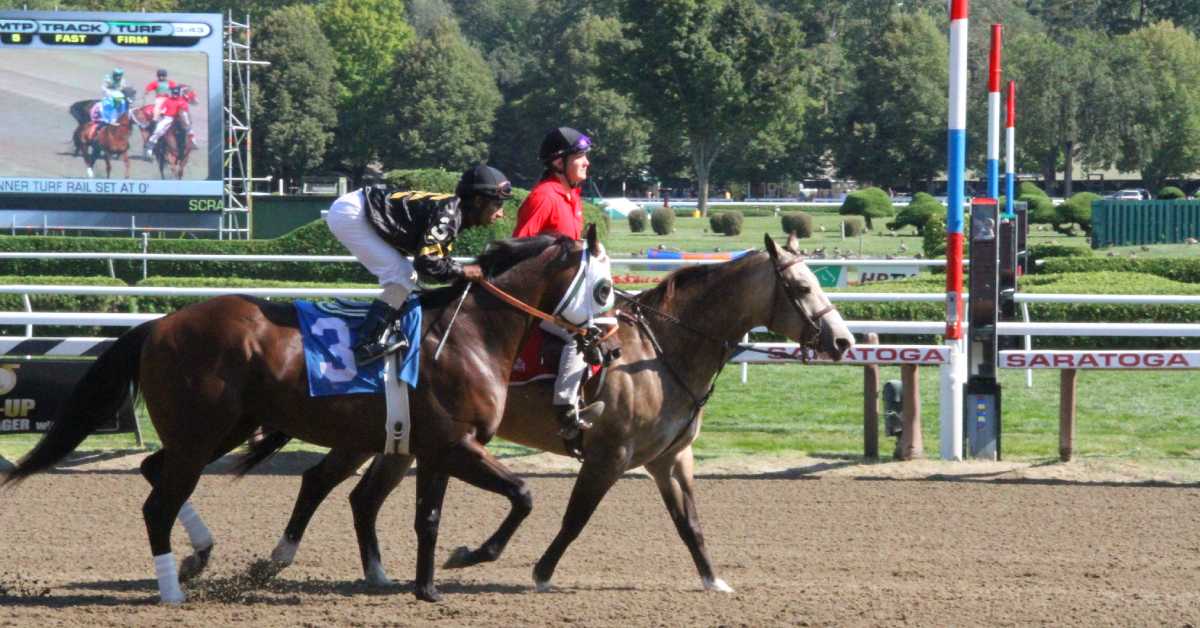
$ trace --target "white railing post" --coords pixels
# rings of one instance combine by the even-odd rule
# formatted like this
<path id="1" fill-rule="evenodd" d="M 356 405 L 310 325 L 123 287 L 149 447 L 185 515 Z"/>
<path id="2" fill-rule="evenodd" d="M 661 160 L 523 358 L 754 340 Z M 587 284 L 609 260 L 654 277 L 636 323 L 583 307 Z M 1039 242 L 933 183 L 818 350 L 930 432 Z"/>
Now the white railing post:
<path id="1" fill-rule="evenodd" d="M 947 340 L 945 344 L 949 350 L 949 361 L 940 368 L 939 414 L 940 420 L 940 455 L 943 460 L 962 460 L 963 412 L 963 391 L 967 376 L 967 359 L 964 340 Z"/>

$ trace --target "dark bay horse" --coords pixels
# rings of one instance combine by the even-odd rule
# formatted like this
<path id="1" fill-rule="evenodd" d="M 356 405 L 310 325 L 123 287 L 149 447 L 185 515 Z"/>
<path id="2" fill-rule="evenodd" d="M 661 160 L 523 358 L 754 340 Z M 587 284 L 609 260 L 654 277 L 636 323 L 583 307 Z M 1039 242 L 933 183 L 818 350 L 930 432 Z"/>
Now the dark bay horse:
<path id="1" fill-rule="evenodd" d="M 73 140 L 77 152 L 81 153 L 86 165 L 88 177 L 94 177 L 94 164 L 102 157 L 106 167 L 106 178 L 111 178 L 111 158 L 120 158 L 124 163 L 126 180 L 130 175 L 130 164 L 128 153 L 130 146 L 129 138 L 132 132 L 132 118 L 129 112 L 121 113 L 116 125 L 102 124 L 90 121 L 80 124 L 73 135 Z"/>
<path id="2" fill-rule="evenodd" d="M 605 402 L 606 411 L 584 435 L 584 460 L 558 534 L 536 565 L 533 574 L 537 589 L 547 588 L 560 557 L 581 531 L 605 494 L 624 472 L 643 465 L 653 477 L 678 532 L 692 556 L 705 590 L 732 591 L 716 574 L 704 543 L 694 497 L 692 443 L 699 433 L 702 407 L 715 378 L 744 334 L 760 325 L 837 359 L 854 344 L 852 336 L 798 253 L 794 235 L 782 251 L 766 236 L 766 250 L 724 264 L 682 268 L 620 309 L 634 320 L 622 323 L 619 334 L 622 356 L 610 369 L 601 389 L 589 389 L 587 397 Z M 379 586 L 389 582 L 382 567 L 375 526 L 380 507 L 413 462 L 412 456 L 378 456 L 349 497 L 366 581 Z M 335 448 L 319 463 L 307 471 L 291 518 L 271 557 L 280 570 L 292 562 L 308 522 L 328 493 L 370 457 L 368 453 Z M 557 439 L 550 381 L 510 387 L 499 434 L 506 439 L 541 450 L 567 455 L 562 441 Z M 449 569 L 497 559 L 504 546 L 495 535 L 476 550 L 458 547 L 445 565 Z M 275 432 L 256 444 L 241 466 L 244 472 L 288 441 Z"/>
<path id="3" fill-rule="evenodd" d="M 246 440 L 260 424 L 317 444 L 368 455 L 384 451 L 386 409 L 382 395 L 310 396 L 295 307 L 242 296 L 223 296 L 197 303 L 129 331 L 96 360 L 68 398 L 64 412 L 38 444 L 3 481 L 8 484 L 49 468 L 77 447 L 82 440 L 140 389 L 163 448 L 145 459 L 140 470 L 153 487 L 143 509 L 162 602 L 178 603 L 184 600 L 170 543 L 171 528 L 177 516 L 184 524 L 196 552 L 184 570 L 203 568 L 213 544 L 212 536 L 188 501 L 205 466 Z M 501 421 L 512 363 L 534 317 L 482 289 L 466 291 L 453 287 L 424 294 L 420 383 L 410 394 L 411 416 L 410 452 L 420 462 L 415 526 L 419 544 L 415 593 L 423 601 L 440 599 L 434 583 L 434 556 L 443 496 L 450 476 L 508 498 L 512 507 L 504 528 L 513 531 L 532 509 L 532 497 L 526 485 L 485 449 Z M 592 225 L 584 243 L 546 236 L 492 243 L 478 261 L 499 289 L 541 312 L 552 311 L 571 287 L 592 292 L 610 278 L 607 257 Z M 435 364 L 432 357 L 458 303 L 462 308 Z M 585 267 L 590 269 L 582 282 L 573 281 Z"/>
<path id="4" fill-rule="evenodd" d="M 176 179 L 182 179 L 185 168 L 192 149 L 187 130 L 177 117 L 155 147 L 153 151 L 160 171 L 160 178 L 167 179 L 167 170 Z"/>

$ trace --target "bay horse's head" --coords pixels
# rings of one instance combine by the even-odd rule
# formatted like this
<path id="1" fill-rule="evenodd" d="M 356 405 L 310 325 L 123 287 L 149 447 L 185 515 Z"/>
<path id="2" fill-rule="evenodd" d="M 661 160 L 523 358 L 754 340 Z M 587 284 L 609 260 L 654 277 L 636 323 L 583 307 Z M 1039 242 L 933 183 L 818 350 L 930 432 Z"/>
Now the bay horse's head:
<path id="1" fill-rule="evenodd" d="M 838 360 L 854 345 L 854 339 L 837 310 L 822 289 L 816 276 L 807 266 L 798 252 L 796 238 L 793 233 L 784 248 L 780 249 L 769 235 L 764 235 L 766 248 L 774 268 L 775 283 L 773 292 L 769 327 L 774 331 Z"/>
<path id="2" fill-rule="evenodd" d="M 496 284 L 529 305 L 578 326 L 582 326 L 613 306 L 614 299 L 610 260 L 597 235 L 595 225 L 589 225 L 583 243 L 566 236 L 545 235 L 491 242 L 477 260 L 486 275 L 496 279 Z"/>

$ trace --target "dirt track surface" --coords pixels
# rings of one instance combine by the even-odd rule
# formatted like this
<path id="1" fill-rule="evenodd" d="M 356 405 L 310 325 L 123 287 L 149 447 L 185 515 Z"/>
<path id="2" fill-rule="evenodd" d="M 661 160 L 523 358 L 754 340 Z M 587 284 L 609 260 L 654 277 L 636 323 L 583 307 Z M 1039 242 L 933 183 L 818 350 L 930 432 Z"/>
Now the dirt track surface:
<path id="1" fill-rule="evenodd" d="M 632 474 L 618 483 L 558 567 L 552 593 L 536 593 L 531 588 L 530 569 L 556 532 L 574 477 L 559 462 L 525 464 L 536 508 L 499 562 L 462 571 L 438 570 L 444 603 L 432 605 L 414 601 L 410 588 L 415 552 L 411 477 L 392 497 L 380 518 L 385 565 L 397 586 L 375 591 L 363 585 L 346 499 L 351 483 L 339 487 L 316 516 L 294 565 L 264 585 L 250 585 L 246 575 L 252 563 L 268 555 L 284 526 L 300 479 L 290 467 L 232 483 L 227 475 L 206 475 L 192 499 L 217 538 L 210 571 L 186 588 L 191 600 L 180 608 L 159 607 L 140 507 L 148 488 L 123 458 L 34 478 L 0 497 L 0 625 L 225 625 L 244 622 L 265 626 L 394 624 L 399 625 L 746 625 L 969 625 L 1200 626 L 1200 485 L 1125 482 L 1121 468 L 1092 473 L 1087 466 L 915 465 L 847 465 L 835 460 L 752 463 L 708 465 L 698 483 L 701 518 L 718 572 L 737 593 L 705 593 L 650 479 Z M 438 547 L 443 558 L 458 544 L 476 545 L 489 535 L 505 513 L 505 500 L 451 482 Z M 176 556 L 188 553 L 186 536 L 176 527 Z"/>

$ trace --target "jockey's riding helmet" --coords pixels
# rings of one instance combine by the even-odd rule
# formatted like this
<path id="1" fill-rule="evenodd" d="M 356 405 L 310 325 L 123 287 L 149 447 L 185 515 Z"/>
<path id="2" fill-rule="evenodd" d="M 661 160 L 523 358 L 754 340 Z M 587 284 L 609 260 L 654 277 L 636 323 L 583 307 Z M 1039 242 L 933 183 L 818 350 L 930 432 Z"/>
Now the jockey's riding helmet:
<path id="1" fill-rule="evenodd" d="M 160 80 L 164 80 L 168 77 L 168 73 L 166 69 L 157 69 L 157 78 Z"/>
<path id="2" fill-rule="evenodd" d="M 566 157 L 576 154 L 589 152 L 592 145 L 591 139 L 586 135 L 570 127 L 559 127 L 549 132 L 542 141 L 538 155 L 541 162 L 548 163 L 562 157 Z"/>
<path id="3" fill-rule="evenodd" d="M 120 68 L 113 68 L 111 75 L 114 81 L 120 81 L 123 77 L 123 70 Z"/>
<path id="4" fill-rule="evenodd" d="M 464 171 L 456 187 L 455 195 L 462 199 L 480 195 L 497 200 L 506 200 L 512 197 L 512 187 L 510 182 L 502 172 L 486 165 L 481 164 Z"/>

